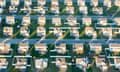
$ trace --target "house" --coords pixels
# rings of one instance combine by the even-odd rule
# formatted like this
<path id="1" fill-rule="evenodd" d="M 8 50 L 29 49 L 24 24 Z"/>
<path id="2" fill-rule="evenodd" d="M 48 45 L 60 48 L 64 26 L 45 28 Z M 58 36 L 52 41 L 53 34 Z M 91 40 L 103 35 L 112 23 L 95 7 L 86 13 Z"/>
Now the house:
<path id="1" fill-rule="evenodd" d="M 107 21 L 108 23 L 107 18 L 99 18 L 97 24 L 102 25 L 107 25 Z"/>
<path id="2" fill-rule="evenodd" d="M 19 0 L 11 0 L 11 5 L 14 6 L 18 6 L 19 4 Z"/>
<path id="3" fill-rule="evenodd" d="M 18 10 L 16 6 L 9 6 L 9 12 L 12 13 L 17 13 L 17 9 Z"/>
<path id="4" fill-rule="evenodd" d="M 0 57 L 0 69 L 7 69 L 8 65 L 8 61 L 6 57 Z"/>
<path id="5" fill-rule="evenodd" d="M 113 18 L 115 19 L 113 20 L 115 24 L 119 26 L 120 24 L 120 17 L 115 17 L 117 18 Z"/>
<path id="6" fill-rule="evenodd" d="M 67 52 L 66 48 L 66 44 L 57 44 L 56 43 L 55 48 L 57 52 L 57 53 L 61 54 L 65 54 Z"/>
<path id="7" fill-rule="evenodd" d="M 97 54 L 101 53 L 102 51 L 102 45 L 99 43 L 91 43 L 89 44 L 90 48 L 90 51 L 92 51 L 96 53 Z"/>
<path id="8" fill-rule="evenodd" d="M 59 38 L 60 37 L 62 37 L 63 33 L 62 29 L 58 28 L 54 28 L 53 33 L 55 36 Z"/>
<path id="9" fill-rule="evenodd" d="M 56 65 L 60 70 L 60 72 L 66 72 L 67 68 L 68 68 L 65 58 L 56 58 Z"/>
<path id="10" fill-rule="evenodd" d="M 28 52 L 29 48 L 29 44 L 25 42 L 26 43 L 22 42 L 20 43 L 19 44 L 18 53 L 23 54 Z"/>
<path id="11" fill-rule="evenodd" d="M 44 6 L 40 6 L 42 5 L 38 6 L 37 7 L 37 12 L 43 15 L 46 13 L 46 9 L 45 11 Z"/>
<path id="12" fill-rule="evenodd" d="M 85 6 L 85 0 L 77 0 L 77 5 L 80 6 Z"/>
<path id="13" fill-rule="evenodd" d="M 24 16 L 22 20 L 22 25 L 26 26 L 30 25 L 31 21 L 30 16 Z"/>
<path id="14" fill-rule="evenodd" d="M 3 8 L 0 8 L 0 14 L 2 14 L 4 10 Z"/>
<path id="15" fill-rule="evenodd" d="M 99 4 L 98 0 L 91 0 L 91 6 L 95 6 L 94 7 L 98 6 L 98 2 Z"/>
<path id="16" fill-rule="evenodd" d="M 0 0 L 0 7 L 5 7 L 6 5 L 6 0 Z"/>
<path id="17" fill-rule="evenodd" d="M 59 4 L 59 0 L 52 0 L 51 2 L 51 6 L 52 5 L 58 6 Z"/>
<path id="18" fill-rule="evenodd" d="M 120 52 L 120 44 L 118 43 L 111 43 L 110 42 L 109 47 L 110 52 Z"/>
<path id="19" fill-rule="evenodd" d="M 24 0 L 24 6 L 31 6 L 32 4 L 32 0 Z"/>
<path id="20" fill-rule="evenodd" d="M 93 20 L 89 17 L 86 17 L 82 18 L 82 24 L 85 25 L 91 25 L 92 21 Z"/>
<path id="21" fill-rule="evenodd" d="M 45 25 L 46 23 L 46 17 L 44 16 L 39 16 L 38 18 L 38 22 L 36 22 L 40 25 Z"/>
<path id="22" fill-rule="evenodd" d="M 103 5 L 107 7 L 111 7 L 112 5 L 112 1 L 110 0 L 104 0 Z"/>
<path id="23" fill-rule="evenodd" d="M 47 49 L 48 48 L 46 44 L 40 43 L 36 43 L 35 46 L 35 51 L 38 51 L 39 53 L 44 55 L 45 53 L 46 55 Z"/>
<path id="24" fill-rule="evenodd" d="M 7 36 L 7 37 L 11 36 L 9 37 L 13 36 L 13 27 L 4 27 L 3 30 L 3 35 Z"/>
<path id="25" fill-rule="evenodd" d="M 116 58 L 118 57 L 114 58 L 113 57 L 114 63 L 113 65 L 115 66 L 115 68 L 120 70 L 120 58 Z"/>
<path id="26" fill-rule="evenodd" d="M 29 58 L 25 56 L 15 56 L 13 59 L 12 66 L 16 67 L 15 68 L 15 69 L 19 69 L 24 72 L 26 69 L 26 68 L 32 66 L 27 62 L 29 61 L 30 63 L 30 58 Z"/>
<path id="27" fill-rule="evenodd" d="M 59 14 L 59 6 L 57 5 L 51 5 L 50 9 L 51 11 L 51 13 L 58 14 Z"/>
<path id="28" fill-rule="evenodd" d="M 21 27 L 20 28 L 20 35 L 24 36 L 25 37 L 29 37 L 30 33 L 29 35 L 30 31 L 29 28 L 25 26 Z"/>
<path id="29" fill-rule="evenodd" d="M 24 6 L 24 8 L 20 10 L 27 14 L 30 14 L 32 10 L 31 7 L 28 6 Z"/>
<path id="30" fill-rule="evenodd" d="M 86 27 L 85 30 L 85 35 L 90 36 L 92 36 L 94 32 L 94 28 L 92 27 Z"/>
<path id="31" fill-rule="evenodd" d="M 61 18 L 59 17 L 53 17 L 52 20 L 52 24 L 57 25 L 61 25 Z"/>
<path id="32" fill-rule="evenodd" d="M 74 14 L 74 7 L 72 6 L 66 6 L 66 13 L 69 14 Z"/>
<path id="33" fill-rule="evenodd" d="M 77 23 L 77 18 L 72 16 L 68 16 L 67 19 L 67 23 L 66 24 L 73 26 L 79 23 Z"/>
<path id="34" fill-rule="evenodd" d="M 118 37 L 120 34 L 120 28 L 116 28 L 118 29 L 113 29 L 114 35 L 115 33 Z"/>
<path id="35" fill-rule="evenodd" d="M 71 28 L 70 31 L 70 36 L 72 36 L 76 38 L 79 38 L 79 30 L 76 28 Z"/>
<path id="36" fill-rule="evenodd" d="M 73 52 L 75 52 L 77 54 L 82 54 L 84 51 L 84 47 L 83 43 L 76 43 L 72 45 L 73 47 Z"/>
<path id="37" fill-rule="evenodd" d="M 71 6 L 72 6 L 72 0 L 64 0 L 64 5 Z"/>
<path id="38" fill-rule="evenodd" d="M 37 27 L 37 36 L 43 37 L 46 36 L 46 29 L 43 27 Z"/>
<path id="39" fill-rule="evenodd" d="M 105 36 L 111 38 L 112 38 L 112 28 L 110 27 L 105 27 L 107 28 L 103 28 L 101 29 L 103 36 Z"/>
<path id="40" fill-rule="evenodd" d="M 10 24 L 8 25 L 12 24 L 15 24 L 15 20 L 14 16 L 6 16 L 6 24 Z"/>
<path id="41" fill-rule="evenodd" d="M 88 64 L 88 60 L 85 58 L 76 58 L 76 64 L 75 62 L 76 67 L 80 69 L 84 72 L 86 72 L 86 71 Z"/>
<path id="42" fill-rule="evenodd" d="M 120 6 L 120 0 L 115 0 L 114 2 L 115 6 Z"/>
<path id="43" fill-rule="evenodd" d="M 103 13 L 103 8 L 101 7 L 94 7 L 93 6 L 92 11 L 94 14 L 102 15 Z"/>
<path id="44" fill-rule="evenodd" d="M 108 70 L 108 66 L 105 60 L 106 60 L 105 57 L 96 57 L 95 60 L 96 67 L 98 68 L 103 72 L 107 72 Z"/>
<path id="45" fill-rule="evenodd" d="M 37 0 L 37 5 L 39 6 L 40 5 L 44 6 L 46 4 L 46 0 Z"/>
<path id="46" fill-rule="evenodd" d="M 39 70 L 45 70 L 43 69 L 47 68 L 48 64 L 48 59 L 44 58 L 40 58 L 42 59 L 35 59 L 35 68 Z"/>
<path id="47" fill-rule="evenodd" d="M 12 49 L 11 50 L 11 45 L 8 43 L 0 43 L 0 54 L 9 54 Z"/>
<path id="48" fill-rule="evenodd" d="M 88 13 L 88 9 L 87 6 L 79 6 L 79 12 L 85 15 L 89 14 Z"/>

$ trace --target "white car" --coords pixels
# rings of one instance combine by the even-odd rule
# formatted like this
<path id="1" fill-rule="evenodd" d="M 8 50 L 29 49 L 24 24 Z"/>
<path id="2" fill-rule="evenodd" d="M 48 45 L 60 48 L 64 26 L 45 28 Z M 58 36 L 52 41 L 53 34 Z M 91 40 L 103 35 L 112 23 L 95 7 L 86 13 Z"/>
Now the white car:
<path id="1" fill-rule="evenodd" d="M 2 21 L 2 20 L 1 16 L 0 19 L 0 25 Z"/>

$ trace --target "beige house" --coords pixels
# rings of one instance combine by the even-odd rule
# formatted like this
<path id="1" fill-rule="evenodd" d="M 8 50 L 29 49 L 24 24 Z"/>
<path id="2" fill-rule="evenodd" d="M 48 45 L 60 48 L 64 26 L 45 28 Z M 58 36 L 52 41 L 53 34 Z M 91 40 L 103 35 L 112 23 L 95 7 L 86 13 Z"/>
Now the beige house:
<path id="1" fill-rule="evenodd" d="M 72 6 L 72 0 L 64 0 L 64 5 L 71 6 Z"/>
<path id="2" fill-rule="evenodd" d="M 39 5 L 38 7 L 37 5 L 37 12 L 43 15 L 46 13 L 46 9 L 45 11 L 44 6 Z"/>
<path id="3" fill-rule="evenodd" d="M 15 57 L 14 59 L 14 63 L 11 65 L 15 66 L 15 69 L 20 69 L 20 70 L 28 68 L 27 67 L 27 58 L 23 57 Z"/>
<path id="4" fill-rule="evenodd" d="M 96 67 L 98 68 L 103 72 L 107 72 L 108 70 L 108 66 L 106 62 L 104 61 L 107 60 L 103 57 L 96 57 L 95 60 Z"/>
<path id="5" fill-rule="evenodd" d="M 116 58 L 118 57 L 114 58 L 114 64 L 115 68 L 120 70 L 120 58 Z"/>
<path id="6" fill-rule="evenodd" d="M 57 45 L 56 43 L 55 48 L 57 52 L 57 53 L 61 54 L 65 54 L 67 52 L 66 48 L 66 44 L 59 44 Z"/>
<path id="7" fill-rule="evenodd" d="M 7 58 L 3 57 L 0 57 L 0 69 L 7 69 L 8 65 L 8 63 Z"/>
<path id="8" fill-rule="evenodd" d="M 11 0 L 11 5 L 14 6 L 18 6 L 20 1 L 18 0 Z"/>
<path id="9" fill-rule="evenodd" d="M 114 2 L 115 6 L 120 6 L 120 0 L 115 0 Z"/>
<path id="10" fill-rule="evenodd" d="M 13 27 L 4 27 L 3 30 L 3 35 L 8 36 L 10 36 L 10 38 L 13 34 Z"/>
<path id="11" fill-rule="evenodd" d="M 98 7 L 98 0 L 91 0 L 91 5 L 96 7 L 97 5 Z"/>
<path id="12" fill-rule="evenodd" d="M 74 14 L 74 7 L 72 6 L 66 6 L 66 13 L 69 14 Z"/>
<path id="13" fill-rule="evenodd" d="M 0 5 L 1 7 L 5 7 L 6 5 L 6 0 L 0 0 Z"/>
<path id="14" fill-rule="evenodd" d="M 31 21 L 30 16 L 24 16 L 22 20 L 22 25 L 26 26 L 30 25 Z"/>
<path id="15" fill-rule="evenodd" d="M 53 17 L 52 20 L 52 24 L 57 25 L 61 25 L 61 18 L 59 17 Z"/>
<path id="16" fill-rule="evenodd" d="M 58 28 L 54 28 L 53 33 L 56 37 L 62 37 L 63 33 L 62 29 Z"/>
<path id="17" fill-rule="evenodd" d="M 103 25 L 107 25 L 107 21 L 108 23 L 107 18 L 99 18 L 98 20 L 98 24 Z"/>
<path id="18" fill-rule="evenodd" d="M 118 43 L 110 43 L 109 46 L 109 50 L 112 52 L 120 52 L 120 44 Z"/>
<path id="19" fill-rule="evenodd" d="M 120 17 L 116 17 L 116 19 L 115 17 L 113 21 L 118 25 L 120 25 Z"/>
<path id="20" fill-rule="evenodd" d="M 9 6 L 9 13 L 17 13 L 18 9 L 16 6 Z"/>
<path id="21" fill-rule="evenodd" d="M 20 35 L 24 36 L 25 37 L 29 37 L 30 33 L 29 35 L 30 31 L 29 28 L 25 26 L 21 27 L 20 28 Z"/>
<path id="22" fill-rule="evenodd" d="M 6 54 L 10 53 L 11 49 L 11 45 L 7 43 L 0 43 L 0 54 Z"/>
<path id="23" fill-rule="evenodd" d="M 56 58 L 56 66 L 59 68 L 60 72 L 66 72 L 67 68 L 68 68 L 65 58 Z"/>
<path id="24" fill-rule="evenodd" d="M 90 51 L 93 51 L 97 54 L 101 53 L 102 49 L 102 45 L 99 43 L 91 43 L 89 44 L 90 48 Z"/>
<path id="25" fill-rule="evenodd" d="M 42 6 L 46 4 L 46 0 L 37 0 L 37 5 L 42 5 Z"/>
<path id="26" fill-rule="evenodd" d="M 112 5 L 112 1 L 110 0 L 104 0 L 104 1 L 103 5 L 107 7 L 111 7 Z"/>
<path id="27" fill-rule="evenodd" d="M 43 37 L 41 36 L 46 36 L 46 29 L 43 27 L 37 27 L 37 36 Z"/>
<path id="28" fill-rule="evenodd" d="M 19 44 L 18 53 L 23 54 L 28 52 L 29 48 L 29 44 L 28 43 L 24 43 L 22 42 L 20 43 Z"/>
<path id="29" fill-rule="evenodd" d="M 45 70 L 43 69 L 47 68 L 48 64 L 48 59 L 44 58 L 40 58 L 42 59 L 35 59 L 35 68 L 39 70 L 40 69 L 41 70 Z"/>
<path id="30" fill-rule="evenodd" d="M 58 14 L 59 14 L 59 5 L 51 5 L 50 9 L 51 11 L 51 13 Z"/>
<path id="31" fill-rule="evenodd" d="M 46 17 L 44 16 L 39 16 L 38 19 L 38 24 L 41 25 L 45 25 L 46 23 Z"/>
<path id="32" fill-rule="evenodd" d="M 45 53 L 46 55 L 47 49 L 47 45 L 45 44 L 40 43 L 36 43 L 35 46 L 35 50 L 39 52 L 39 53 L 44 55 Z"/>
<path id="33" fill-rule="evenodd" d="M 31 6 L 32 4 L 32 0 L 24 0 L 24 6 Z"/>
<path id="34" fill-rule="evenodd" d="M 76 38 L 79 38 L 79 30 L 75 28 L 71 28 L 70 31 L 70 36 L 72 36 Z"/>
<path id="35" fill-rule="evenodd" d="M 80 6 L 85 6 L 85 0 L 77 0 L 77 5 Z"/>
<path id="36" fill-rule="evenodd" d="M 86 15 L 88 14 L 88 10 L 87 6 L 79 6 L 79 12 Z"/>
<path id="37" fill-rule="evenodd" d="M 99 14 L 99 15 L 103 14 L 103 8 L 101 7 L 93 7 L 92 10 L 94 14 Z"/>
<path id="38" fill-rule="evenodd" d="M 76 58 L 76 67 L 80 69 L 84 72 L 86 72 L 87 67 L 88 63 L 86 58 Z"/>
<path id="39" fill-rule="evenodd" d="M 15 20 L 14 16 L 6 16 L 6 24 L 15 24 Z"/>
<path id="40" fill-rule="evenodd" d="M 82 17 L 82 24 L 85 25 L 91 25 L 92 21 L 92 19 L 88 17 L 84 17 L 83 19 Z"/>
<path id="41" fill-rule="evenodd" d="M 108 27 L 104 28 L 101 29 L 103 36 L 105 36 L 111 38 L 112 38 L 112 28 Z"/>
<path id="42" fill-rule="evenodd" d="M 68 16 L 67 21 L 66 25 L 67 24 L 71 26 L 73 26 L 79 23 L 77 23 L 77 18 L 72 16 Z"/>
<path id="43" fill-rule="evenodd" d="M 51 5 L 55 5 L 58 6 L 59 4 L 59 0 L 52 0 L 51 3 Z"/>
<path id="44" fill-rule="evenodd" d="M 94 28 L 92 27 L 86 27 L 85 30 L 85 35 L 90 36 L 92 36 L 94 32 Z"/>
<path id="45" fill-rule="evenodd" d="M 76 43 L 72 45 L 73 47 L 73 52 L 75 52 L 77 54 L 82 54 L 84 51 L 84 45 L 81 43 Z"/>

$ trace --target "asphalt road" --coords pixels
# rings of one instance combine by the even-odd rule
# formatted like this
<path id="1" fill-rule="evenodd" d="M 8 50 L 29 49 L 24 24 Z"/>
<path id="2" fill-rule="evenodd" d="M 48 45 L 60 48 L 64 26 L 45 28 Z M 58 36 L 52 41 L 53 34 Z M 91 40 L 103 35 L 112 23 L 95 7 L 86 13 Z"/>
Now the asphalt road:
<path id="1" fill-rule="evenodd" d="M 76 39 L 78 40 L 72 39 L 65 39 L 61 40 L 51 39 L 46 39 L 42 40 L 38 39 L 0 39 L 0 42 L 14 44 L 19 44 L 21 42 L 28 42 L 29 44 L 42 43 L 50 44 L 57 43 L 59 44 L 60 43 L 72 44 L 79 43 L 87 44 L 88 43 L 99 43 L 103 44 L 116 43 L 120 43 L 120 39 L 104 40 L 106 39 L 94 39 L 96 40 L 88 39 Z"/>
<path id="2" fill-rule="evenodd" d="M 58 0 L 59 2 L 63 2 L 65 0 Z M 90 2 L 92 0 L 85 0 L 86 2 Z M 103 2 L 105 0 L 98 0 L 99 2 Z M 32 2 L 37 2 L 37 0 L 32 0 Z M 73 2 L 77 2 L 77 0 L 72 0 Z M 47 0 L 45 1 L 50 2 L 52 0 Z M 25 0 L 19 0 L 23 2 Z M 6 0 L 8 2 L 11 0 Z M 114 0 L 110 0 L 113 2 L 114 2 Z"/>
<path id="3" fill-rule="evenodd" d="M 110 19 L 112 19 L 116 17 L 106 16 L 83 16 L 77 15 L 79 16 L 73 16 L 76 17 L 78 19 L 86 17 L 89 17 L 93 19 L 103 18 L 104 17 Z M 24 18 L 22 17 L 26 15 L 13 15 L 15 16 L 15 19 L 21 19 Z M 50 19 L 57 16 L 53 15 L 43 15 L 47 18 L 45 19 Z M 36 19 L 41 15 L 30 15 L 31 19 Z M 59 17 L 62 19 L 65 19 L 69 16 L 67 15 L 60 15 Z M 7 15 L 1 15 L 0 17 L 3 19 L 5 19 Z"/>

